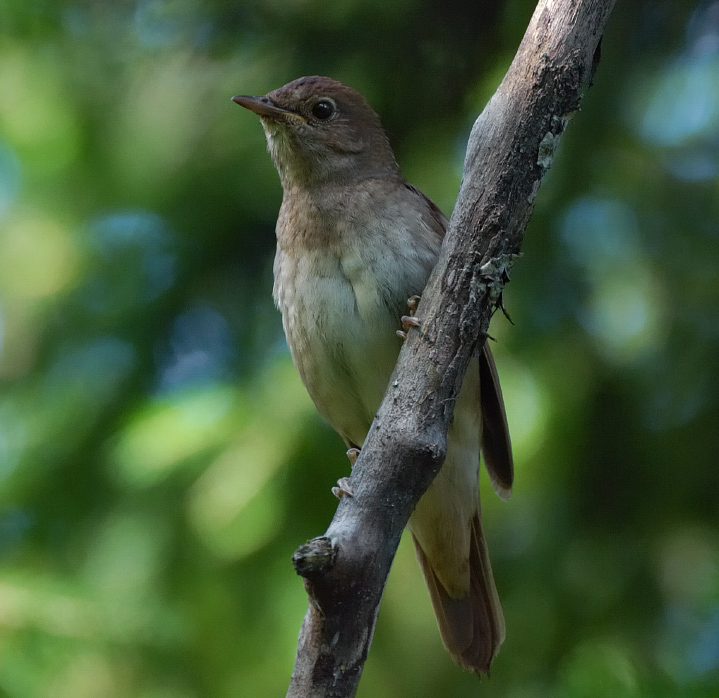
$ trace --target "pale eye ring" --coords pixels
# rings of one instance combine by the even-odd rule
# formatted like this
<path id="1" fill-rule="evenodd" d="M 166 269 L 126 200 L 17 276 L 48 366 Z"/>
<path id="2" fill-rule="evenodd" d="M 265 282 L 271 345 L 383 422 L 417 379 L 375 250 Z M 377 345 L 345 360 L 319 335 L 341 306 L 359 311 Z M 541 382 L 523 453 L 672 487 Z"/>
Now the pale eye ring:
<path id="1" fill-rule="evenodd" d="M 311 108 L 312 115 L 319 120 L 327 120 L 335 113 L 336 107 L 333 101 L 325 98 L 318 101 Z"/>

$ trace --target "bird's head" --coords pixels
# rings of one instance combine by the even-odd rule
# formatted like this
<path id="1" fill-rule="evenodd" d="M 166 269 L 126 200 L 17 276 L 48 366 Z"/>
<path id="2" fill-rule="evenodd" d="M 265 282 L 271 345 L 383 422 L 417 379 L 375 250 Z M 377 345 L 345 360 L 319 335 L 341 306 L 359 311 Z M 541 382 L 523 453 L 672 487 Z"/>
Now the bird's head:
<path id="1" fill-rule="evenodd" d="M 399 169 L 378 116 L 362 96 L 355 90 L 327 77 L 312 76 L 297 79 L 263 96 L 251 96 L 239 95 L 231 98 L 238 104 L 259 115 L 267 138 L 268 148 L 285 187 L 292 186 L 311 187 L 330 183 L 344 183 L 377 177 L 382 178 L 399 176 Z"/>

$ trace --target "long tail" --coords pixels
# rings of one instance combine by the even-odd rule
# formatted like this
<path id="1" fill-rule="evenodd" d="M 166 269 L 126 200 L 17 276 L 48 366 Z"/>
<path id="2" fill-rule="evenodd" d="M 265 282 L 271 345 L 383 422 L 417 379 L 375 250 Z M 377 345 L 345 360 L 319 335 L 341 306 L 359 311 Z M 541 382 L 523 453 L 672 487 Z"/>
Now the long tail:
<path id="1" fill-rule="evenodd" d="M 442 638 L 448 650 L 461 667 L 475 671 L 479 675 L 489 672 L 490 665 L 505 637 L 505 624 L 494 581 L 486 544 L 482 532 L 479 511 L 471 521 L 470 566 L 470 580 L 469 593 L 463 598 L 452 598 L 436 575 L 429 560 L 413 535 L 416 553 L 427 584 Z"/>

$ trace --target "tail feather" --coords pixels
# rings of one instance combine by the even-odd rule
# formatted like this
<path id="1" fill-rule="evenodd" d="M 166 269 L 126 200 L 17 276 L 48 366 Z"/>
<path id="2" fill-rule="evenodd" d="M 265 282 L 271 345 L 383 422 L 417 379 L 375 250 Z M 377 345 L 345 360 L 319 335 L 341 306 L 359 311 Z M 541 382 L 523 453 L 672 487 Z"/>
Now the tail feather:
<path id="1" fill-rule="evenodd" d="M 502 394 L 495 363 L 489 346 L 486 342 L 479 358 L 480 397 L 482 420 L 482 430 L 481 447 L 485 465 L 495 492 L 505 501 L 511 496 L 514 474 L 511 444 Z"/>
<path id="2" fill-rule="evenodd" d="M 486 544 L 482 532 L 478 511 L 471 522 L 472 529 L 469 560 L 470 578 L 469 593 L 463 598 L 452 598 L 435 574 L 430 561 L 413 535 L 417 557 L 425 577 L 443 641 L 448 649 L 460 666 L 474 671 L 478 674 L 488 673 L 490 665 L 505 637 L 504 620 L 493 577 Z"/>

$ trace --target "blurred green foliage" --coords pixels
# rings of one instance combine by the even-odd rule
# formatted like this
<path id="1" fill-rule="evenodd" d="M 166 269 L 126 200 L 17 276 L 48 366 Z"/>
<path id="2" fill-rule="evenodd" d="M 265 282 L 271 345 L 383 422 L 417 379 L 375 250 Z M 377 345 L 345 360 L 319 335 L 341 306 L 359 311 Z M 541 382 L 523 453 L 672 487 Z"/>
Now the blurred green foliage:
<path id="1" fill-rule="evenodd" d="M 297 544 L 323 532 L 336 506 L 329 487 L 349 469 L 339 438 L 318 418 L 291 364 L 270 296 L 274 222 L 281 194 L 257 121 L 229 101 L 233 93 L 264 93 L 302 74 L 328 74 L 361 89 L 382 116 L 407 177 L 451 212 L 470 126 L 507 68 L 533 10 L 532 0 L 394 0 L 209 0 L 5 0 L 0 10 L 0 692 L 2 698 L 220 698 L 283 695 L 290 673 L 306 596 L 288 561 Z M 482 682 L 454 667 L 442 647 L 412 549 L 404 541 L 394 565 L 359 694 L 365 698 L 473 696 L 516 698 L 708 698 L 719 693 L 719 284 L 719 1 L 640 0 L 617 4 L 595 82 L 568 131 L 538 199 L 524 249 L 505 297 L 516 326 L 496 317 L 492 327 L 516 451 L 517 485 L 510 504 L 499 503 L 483 480 L 486 527 L 509 632 L 489 680 Z"/>

